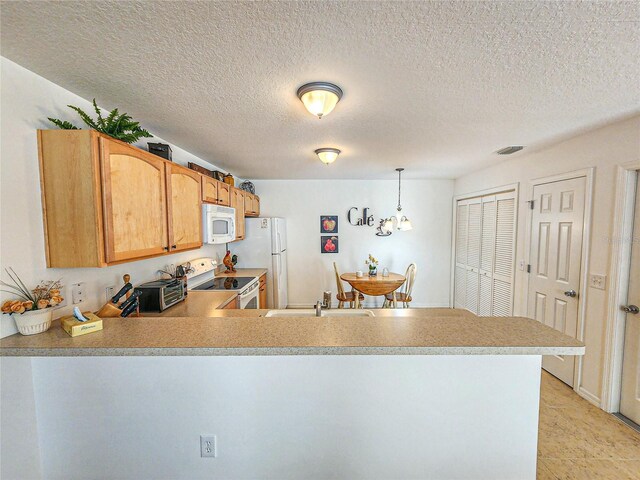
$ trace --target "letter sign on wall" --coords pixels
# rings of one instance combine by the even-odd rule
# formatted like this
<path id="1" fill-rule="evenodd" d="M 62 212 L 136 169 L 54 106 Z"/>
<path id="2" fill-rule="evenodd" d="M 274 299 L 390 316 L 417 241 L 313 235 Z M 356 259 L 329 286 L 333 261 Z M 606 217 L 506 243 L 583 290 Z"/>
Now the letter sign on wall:
<path id="1" fill-rule="evenodd" d="M 368 215 L 368 207 L 363 208 L 362 215 L 359 214 L 358 207 L 351 207 L 348 211 L 347 215 L 347 219 L 350 224 L 356 226 L 374 226 L 375 221 L 373 215 Z"/>

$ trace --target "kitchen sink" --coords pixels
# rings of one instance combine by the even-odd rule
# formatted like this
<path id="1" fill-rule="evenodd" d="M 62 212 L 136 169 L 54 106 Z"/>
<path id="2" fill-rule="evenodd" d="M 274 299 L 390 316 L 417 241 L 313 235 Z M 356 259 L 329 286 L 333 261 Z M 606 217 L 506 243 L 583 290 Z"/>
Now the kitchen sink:
<path id="1" fill-rule="evenodd" d="M 315 317 L 316 315 L 315 309 L 282 309 L 280 310 L 271 310 L 266 313 L 264 317 Z M 320 313 L 322 317 L 373 317 L 376 315 L 370 310 L 350 309 L 348 310 L 324 310 Z"/>

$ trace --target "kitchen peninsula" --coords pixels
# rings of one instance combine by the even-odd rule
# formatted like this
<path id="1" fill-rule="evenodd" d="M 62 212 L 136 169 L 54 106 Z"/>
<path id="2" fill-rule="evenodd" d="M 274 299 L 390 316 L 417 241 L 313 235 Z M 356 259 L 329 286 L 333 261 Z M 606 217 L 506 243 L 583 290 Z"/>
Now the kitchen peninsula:
<path id="1" fill-rule="evenodd" d="M 535 479 L 541 355 L 583 355 L 583 344 L 535 321 L 522 318 L 481 318 L 455 309 L 410 309 L 402 311 L 377 310 L 374 317 L 265 317 L 265 310 L 217 310 L 207 317 L 170 318 L 106 319 L 103 331 L 71 339 L 55 323 L 48 332 L 30 337 L 16 335 L 0 340 L 0 353 L 4 362 L 30 362 L 44 458 L 51 478 L 91 478 L 108 468 L 114 478 L 348 478 L 353 479 L 414 478 Z M 133 454 L 140 439 L 129 431 L 131 421 L 158 445 L 157 456 L 142 458 Z M 218 452 L 215 459 L 199 458 L 199 435 L 216 435 Z M 108 454 L 70 460 L 62 452 L 79 450 L 88 444 Z"/>

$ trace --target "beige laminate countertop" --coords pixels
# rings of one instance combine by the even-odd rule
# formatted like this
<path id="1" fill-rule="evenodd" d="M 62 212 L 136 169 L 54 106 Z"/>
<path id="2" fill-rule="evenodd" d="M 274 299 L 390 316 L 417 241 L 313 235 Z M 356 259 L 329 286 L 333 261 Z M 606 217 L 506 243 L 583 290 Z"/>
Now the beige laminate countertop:
<path id="1" fill-rule="evenodd" d="M 216 277 L 259 277 L 268 271 L 265 269 L 255 269 L 241 268 L 237 268 L 235 272 L 229 273 L 221 272 L 216 274 Z"/>
<path id="2" fill-rule="evenodd" d="M 0 356 L 150 356 L 281 355 L 539 355 L 543 354 L 572 355 L 584 355 L 584 344 L 532 320 L 518 317 L 479 317 L 453 309 L 408 309 L 404 310 L 373 310 L 377 317 L 263 317 L 265 310 L 217 310 L 209 317 L 167 317 L 115 318 L 104 319 L 104 330 L 75 338 L 68 337 L 56 320 L 50 330 L 44 333 L 32 336 L 13 335 L 0 340 Z"/>
<path id="3" fill-rule="evenodd" d="M 235 299 L 237 292 L 229 291 L 194 291 L 190 290 L 185 300 L 177 304 L 172 306 L 160 313 L 154 312 L 143 313 L 142 316 L 147 317 L 207 317 L 214 316 L 216 310 L 222 309 Z"/>

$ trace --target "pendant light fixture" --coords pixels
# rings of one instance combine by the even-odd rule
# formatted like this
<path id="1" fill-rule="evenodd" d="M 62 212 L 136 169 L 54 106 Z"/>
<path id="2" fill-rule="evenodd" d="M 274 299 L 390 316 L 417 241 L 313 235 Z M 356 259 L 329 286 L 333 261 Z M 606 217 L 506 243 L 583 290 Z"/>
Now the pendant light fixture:
<path id="1" fill-rule="evenodd" d="M 314 150 L 316 154 L 323 163 L 327 165 L 334 162 L 337 158 L 341 151 L 336 148 L 322 148 Z"/>
<path id="2" fill-rule="evenodd" d="M 343 94 L 342 90 L 336 85 L 326 82 L 311 82 L 298 88 L 297 95 L 309 112 L 321 119 L 324 116 L 330 113 L 335 107 L 341 98 Z"/>
<path id="3" fill-rule="evenodd" d="M 408 231 L 413 229 L 412 224 L 406 216 L 402 214 L 401 197 L 401 174 L 404 168 L 396 168 L 398 175 L 398 203 L 395 215 L 381 220 L 376 235 L 381 236 L 388 236 L 392 234 L 395 229 L 402 231 Z"/>

